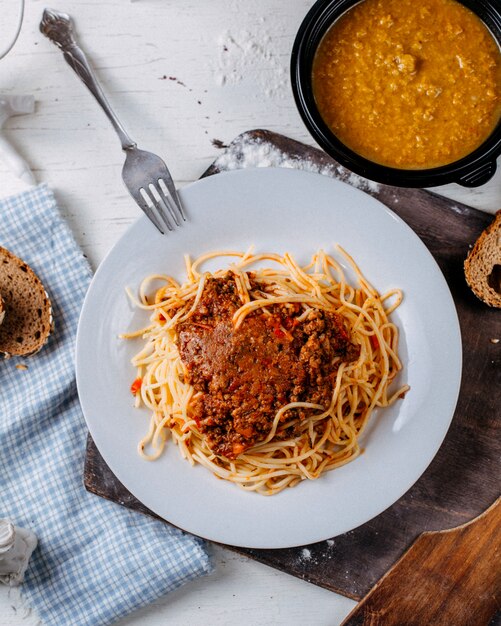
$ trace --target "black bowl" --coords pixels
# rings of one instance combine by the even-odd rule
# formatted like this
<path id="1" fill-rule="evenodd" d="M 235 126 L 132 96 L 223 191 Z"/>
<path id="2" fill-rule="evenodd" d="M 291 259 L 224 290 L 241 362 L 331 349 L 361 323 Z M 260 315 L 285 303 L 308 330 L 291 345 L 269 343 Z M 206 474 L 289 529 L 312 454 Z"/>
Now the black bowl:
<path id="1" fill-rule="evenodd" d="M 308 12 L 299 29 L 293 47 L 291 61 L 291 77 L 294 96 L 300 115 L 312 136 L 327 153 L 348 169 L 371 180 L 396 186 L 409 187 L 430 187 L 455 182 L 467 187 L 474 187 L 482 185 L 492 177 L 496 170 L 496 159 L 501 153 L 501 121 L 486 141 L 469 155 L 451 164 L 434 168 L 414 170 L 398 169 L 378 164 L 363 157 L 351 150 L 339 140 L 324 122 L 316 106 L 312 86 L 312 70 L 313 60 L 319 44 L 325 33 L 337 19 L 361 0 L 318 0 Z M 484 23 L 501 46 L 501 6 L 499 0 L 458 0 L 464 5 L 474 12 Z"/>

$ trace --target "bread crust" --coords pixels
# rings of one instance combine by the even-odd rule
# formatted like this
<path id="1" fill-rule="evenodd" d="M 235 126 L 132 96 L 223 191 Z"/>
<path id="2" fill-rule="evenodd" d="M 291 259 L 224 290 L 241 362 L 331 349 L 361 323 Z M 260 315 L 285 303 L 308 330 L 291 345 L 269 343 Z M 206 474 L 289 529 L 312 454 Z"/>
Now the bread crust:
<path id="1" fill-rule="evenodd" d="M 494 281 L 499 280 L 501 269 L 501 210 L 496 213 L 492 223 L 482 232 L 469 253 L 464 263 L 466 281 L 476 296 L 491 307 L 501 308 L 501 284 L 493 286 Z"/>
<path id="2" fill-rule="evenodd" d="M 29 266 L 21 259 L 6 249 L 0 246 L 0 299 L 2 303 L 1 309 L 5 316 L 0 327 L 0 356 L 8 357 L 13 356 L 30 356 L 38 352 L 46 343 L 53 329 L 53 317 L 50 299 L 41 281 Z"/>

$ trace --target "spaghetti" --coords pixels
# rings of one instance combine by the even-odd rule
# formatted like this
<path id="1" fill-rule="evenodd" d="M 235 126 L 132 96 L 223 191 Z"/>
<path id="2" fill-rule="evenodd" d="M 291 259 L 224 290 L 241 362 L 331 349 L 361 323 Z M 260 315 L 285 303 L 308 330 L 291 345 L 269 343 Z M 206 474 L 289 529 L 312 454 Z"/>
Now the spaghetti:
<path id="1" fill-rule="evenodd" d="M 390 387 L 402 366 L 398 356 L 398 329 L 390 320 L 390 314 L 401 304 L 402 292 L 394 288 L 382 296 L 369 284 L 352 258 L 339 246 L 339 251 L 355 272 L 357 286 L 350 285 L 340 262 L 323 251 L 317 252 L 307 266 L 301 267 L 290 254 L 254 254 L 251 248 L 246 252 L 211 252 L 192 261 L 186 256 L 187 280 L 182 284 L 165 275 L 151 275 L 140 284 L 138 300 L 128 291 L 138 307 L 151 312 L 150 323 L 146 328 L 121 336 L 128 339 L 142 337 L 145 344 L 132 360 L 138 375 L 131 388 L 136 398 L 136 406 L 146 406 L 152 413 L 148 432 L 138 445 L 139 453 L 144 459 L 155 460 L 162 454 L 169 434 L 183 457 L 191 463 L 203 465 L 218 477 L 235 483 L 246 490 L 272 495 L 305 479 L 313 479 L 356 458 L 361 452 L 359 438 L 375 408 L 390 406 L 408 390 L 407 384 L 391 391 Z M 202 367 L 205 380 L 214 350 L 227 353 L 238 337 L 245 339 L 252 325 L 260 335 L 273 332 L 283 359 L 289 358 L 305 382 L 304 366 L 320 362 L 310 348 L 317 345 L 328 358 L 328 371 L 312 370 L 310 378 L 316 382 L 309 397 L 303 397 L 306 387 L 294 386 L 294 393 L 285 386 L 283 374 L 269 383 L 281 387 L 268 406 L 274 409 L 269 421 L 237 425 L 238 405 L 231 405 L 233 397 L 231 384 L 223 395 L 227 421 L 217 421 L 217 411 L 210 412 L 213 404 L 209 387 L 202 390 L 196 368 Z M 211 292 L 215 288 L 230 294 L 229 299 L 215 304 L 210 324 L 200 321 L 201 312 L 208 316 Z M 202 271 L 202 264 L 223 257 L 234 257 L 228 268 L 211 273 Z M 219 334 L 213 352 L 205 350 L 203 341 L 214 334 L 216 326 Z M 234 394 L 253 388 L 248 376 Z M 234 354 L 214 376 L 230 371 Z M 189 351 L 193 337 L 199 351 L 194 355 Z M 159 281 L 162 285 L 149 297 L 153 283 Z M 303 336 L 304 344 L 298 345 L 297 335 Z M 266 402 L 262 397 L 250 407 Z M 334 352 L 328 340 L 337 342 Z M 235 366 L 241 372 L 245 360 Z M 277 372 L 274 362 L 268 369 Z"/>

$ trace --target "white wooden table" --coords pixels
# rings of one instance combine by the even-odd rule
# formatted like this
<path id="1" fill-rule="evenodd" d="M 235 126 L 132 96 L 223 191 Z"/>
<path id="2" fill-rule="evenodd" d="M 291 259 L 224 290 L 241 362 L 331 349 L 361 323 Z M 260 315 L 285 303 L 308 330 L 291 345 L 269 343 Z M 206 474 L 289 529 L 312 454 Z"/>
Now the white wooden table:
<path id="1" fill-rule="evenodd" d="M 239 132 L 258 127 L 270 129 L 312 144 L 296 110 L 291 93 L 288 70 L 290 51 L 296 30 L 314 0 L 136 0 L 88 0 L 84 2 L 59 1 L 54 7 L 73 15 L 79 39 L 89 55 L 112 105 L 140 146 L 163 155 L 179 187 L 197 179 L 218 154 L 212 140 L 231 141 Z M 29 163 L 38 181 L 47 183 L 55 190 L 61 209 L 94 269 L 139 212 L 121 183 L 122 153 L 109 123 L 52 44 L 41 36 L 37 27 L 46 2 L 27 0 L 25 24 L 16 47 L 0 64 L 0 93 L 33 93 L 37 102 L 35 115 L 11 118 L 3 132 Z M 215 574 L 188 585 L 122 621 L 122 626 L 235 624 L 252 625 L 338 625 L 356 603 L 221 548 L 214 547 Z M 492 213 L 501 207 L 501 171 L 481 189 L 467 190 L 454 185 L 441 188 L 440 193 Z M 0 625 L 28 625 L 5 588 L 0 588 Z M 26 188 L 0 162 L 0 196 Z M 12 2 L 0 1 L 0 38 L 17 13 Z"/>

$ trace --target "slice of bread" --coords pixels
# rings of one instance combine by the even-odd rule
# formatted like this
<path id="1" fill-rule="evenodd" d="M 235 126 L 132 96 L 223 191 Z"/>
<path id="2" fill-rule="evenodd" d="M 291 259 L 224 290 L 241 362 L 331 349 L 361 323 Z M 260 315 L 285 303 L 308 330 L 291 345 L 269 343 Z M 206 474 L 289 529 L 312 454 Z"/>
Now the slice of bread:
<path id="1" fill-rule="evenodd" d="M 28 356 L 34 354 L 40 350 L 46 342 L 51 332 L 53 324 L 51 302 L 41 282 L 29 266 L 16 256 L 4 248 L 0 247 L 0 297 L 5 316 L 0 327 L 0 353 L 7 357 L 12 356 Z"/>
<path id="2" fill-rule="evenodd" d="M 476 296 L 492 307 L 501 308 L 501 210 L 496 213 L 494 221 L 482 232 L 464 263 L 466 281 Z"/>

